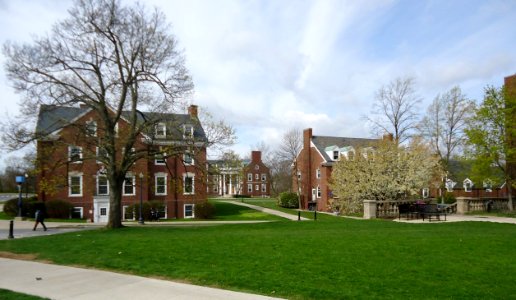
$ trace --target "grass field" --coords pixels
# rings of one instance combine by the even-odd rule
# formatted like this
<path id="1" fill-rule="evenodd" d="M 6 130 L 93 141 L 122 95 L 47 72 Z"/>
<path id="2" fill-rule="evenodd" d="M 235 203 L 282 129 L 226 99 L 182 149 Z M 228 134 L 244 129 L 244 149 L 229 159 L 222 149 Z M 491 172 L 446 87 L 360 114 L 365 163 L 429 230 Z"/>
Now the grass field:
<path id="1" fill-rule="evenodd" d="M 3 289 L 0 289 L 0 299 L 5 300 L 31 300 L 48 299 L 35 296 L 23 294 L 7 290 Z"/>
<path id="2" fill-rule="evenodd" d="M 204 285 L 294 299 L 393 298 L 457 298 L 462 299 L 479 298 L 497 299 L 510 298 L 516 296 L 516 262 L 514 252 L 516 248 L 516 225 L 477 222 L 409 224 L 380 220 L 356 220 L 327 216 L 316 221 L 283 221 L 257 224 L 178 227 L 134 227 L 117 230 L 97 230 L 42 237 L 0 241 L 0 252 L 35 253 L 39 259 L 66 265 L 84 266 L 183 281 Z"/>

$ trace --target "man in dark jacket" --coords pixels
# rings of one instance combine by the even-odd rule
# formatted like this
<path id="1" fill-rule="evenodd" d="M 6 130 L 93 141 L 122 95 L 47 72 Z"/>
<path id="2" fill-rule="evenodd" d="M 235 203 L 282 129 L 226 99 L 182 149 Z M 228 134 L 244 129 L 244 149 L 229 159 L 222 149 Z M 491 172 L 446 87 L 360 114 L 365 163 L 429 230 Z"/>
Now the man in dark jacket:
<path id="1" fill-rule="evenodd" d="M 47 228 L 44 223 L 44 220 L 46 212 L 45 204 L 42 202 L 43 203 L 38 203 L 37 209 L 35 213 L 35 224 L 33 230 L 34 232 L 36 229 L 38 224 L 39 224 L 40 222 L 44 229 L 44 231 L 47 231 Z"/>

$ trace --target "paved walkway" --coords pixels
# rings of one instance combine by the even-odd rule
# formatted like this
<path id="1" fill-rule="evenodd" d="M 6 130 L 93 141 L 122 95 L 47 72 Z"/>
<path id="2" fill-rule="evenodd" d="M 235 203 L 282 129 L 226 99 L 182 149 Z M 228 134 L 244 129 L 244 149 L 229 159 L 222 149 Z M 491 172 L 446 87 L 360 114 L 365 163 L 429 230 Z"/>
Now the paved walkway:
<path id="1" fill-rule="evenodd" d="M 298 220 L 298 216 L 287 213 L 280 211 L 250 204 L 238 201 L 224 200 L 218 200 L 216 201 L 224 202 L 236 205 L 238 205 L 251 208 L 262 212 L 270 214 L 289 219 L 290 220 Z M 309 220 L 309 219 L 302 217 L 301 216 L 301 220 Z"/>
<path id="2" fill-rule="evenodd" d="M 55 299 L 93 299 L 97 300 L 134 299 L 216 299 L 226 300 L 239 299 L 245 300 L 256 299 L 279 299 L 269 297 L 244 293 L 161 280 L 97 270 L 79 268 L 48 264 L 37 262 L 0 258 L 0 288 L 6 289 L 22 293 Z"/>

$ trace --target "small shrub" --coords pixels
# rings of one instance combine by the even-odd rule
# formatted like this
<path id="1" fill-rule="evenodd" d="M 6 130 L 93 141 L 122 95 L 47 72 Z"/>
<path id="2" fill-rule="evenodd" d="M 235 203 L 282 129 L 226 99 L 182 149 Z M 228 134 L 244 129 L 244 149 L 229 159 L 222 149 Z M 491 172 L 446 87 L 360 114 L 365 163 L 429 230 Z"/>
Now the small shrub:
<path id="1" fill-rule="evenodd" d="M 447 192 L 442 197 L 438 198 L 438 200 L 440 203 L 442 198 L 444 200 L 443 202 L 447 204 L 451 204 L 456 202 L 456 199 L 453 193 Z"/>
<path id="2" fill-rule="evenodd" d="M 251 196 L 249 195 L 233 195 L 233 198 L 251 198 Z"/>
<path id="3" fill-rule="evenodd" d="M 215 206 L 211 203 L 206 201 L 206 202 L 195 204 L 194 209 L 195 218 L 200 219 L 213 219 L 215 215 Z"/>
<path id="4" fill-rule="evenodd" d="M 37 201 L 37 196 L 32 196 L 34 197 L 24 198 L 22 196 L 22 216 L 27 217 L 34 217 L 35 209 L 34 205 Z M 18 203 L 19 199 L 18 198 L 14 198 L 9 200 L 4 203 L 4 207 L 3 209 L 6 214 L 11 217 L 16 217 L 18 214 Z"/>
<path id="5" fill-rule="evenodd" d="M 290 192 L 282 192 L 284 193 L 280 193 L 278 200 L 278 204 L 280 207 L 291 208 L 297 208 L 299 207 L 298 196 L 296 193 Z"/>
<path id="6" fill-rule="evenodd" d="M 66 219 L 70 218 L 71 211 L 73 207 L 72 204 L 66 201 L 62 200 L 50 200 L 45 202 L 46 210 L 46 217 L 49 218 Z"/>

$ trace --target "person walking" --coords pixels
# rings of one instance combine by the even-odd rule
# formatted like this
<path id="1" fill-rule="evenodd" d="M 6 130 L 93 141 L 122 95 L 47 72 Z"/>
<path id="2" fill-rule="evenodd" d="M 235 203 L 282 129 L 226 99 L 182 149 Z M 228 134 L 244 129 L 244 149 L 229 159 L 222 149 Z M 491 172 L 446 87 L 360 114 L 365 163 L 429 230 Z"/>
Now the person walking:
<path id="1" fill-rule="evenodd" d="M 44 220 L 46 212 L 45 204 L 41 202 L 35 213 L 35 224 L 33 230 L 34 232 L 36 229 L 38 224 L 39 224 L 40 222 L 44 229 L 44 231 L 47 231 L 47 228 L 44 223 Z"/>

